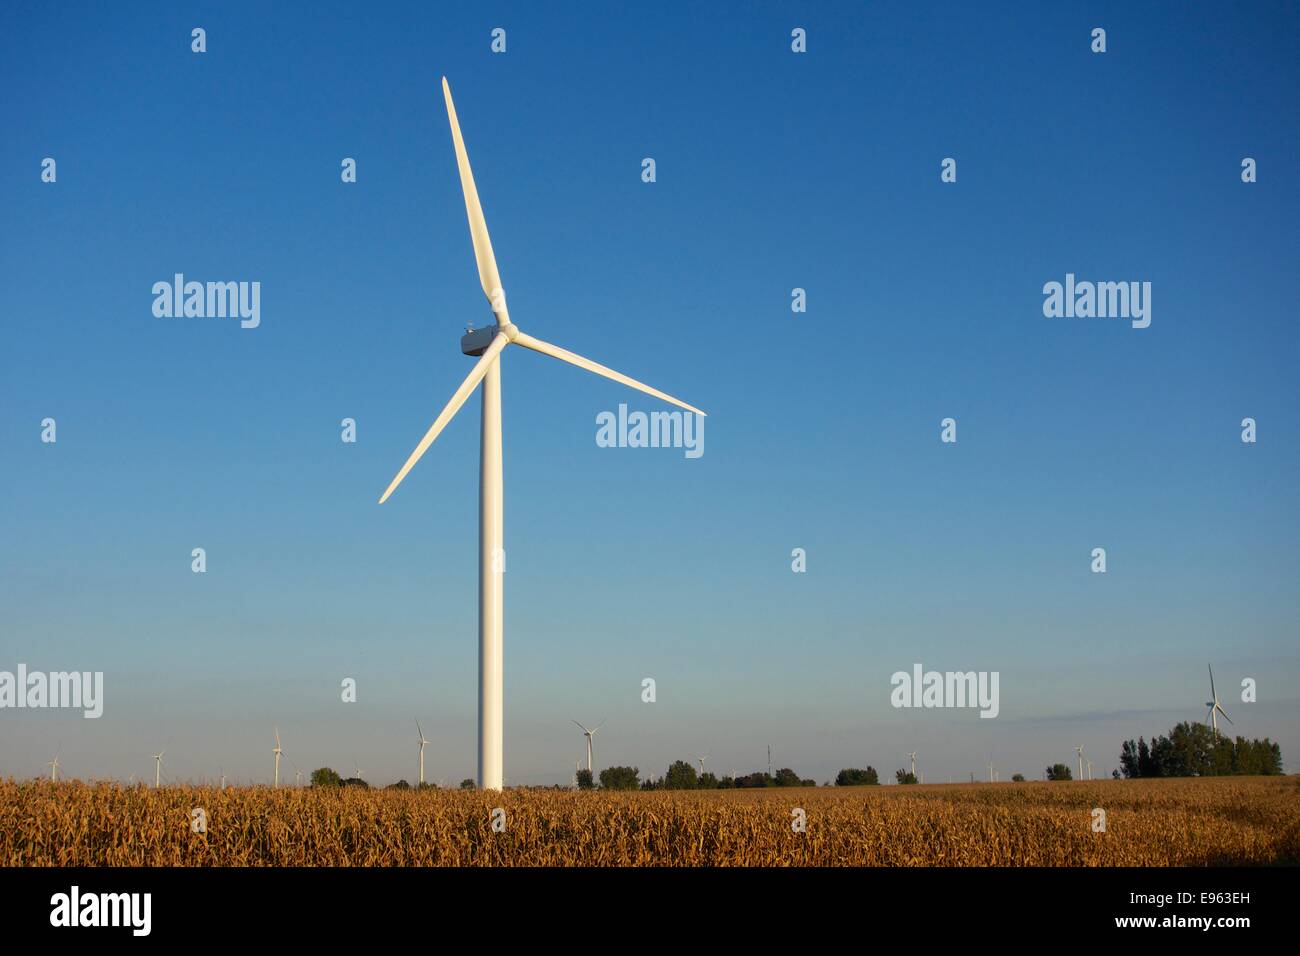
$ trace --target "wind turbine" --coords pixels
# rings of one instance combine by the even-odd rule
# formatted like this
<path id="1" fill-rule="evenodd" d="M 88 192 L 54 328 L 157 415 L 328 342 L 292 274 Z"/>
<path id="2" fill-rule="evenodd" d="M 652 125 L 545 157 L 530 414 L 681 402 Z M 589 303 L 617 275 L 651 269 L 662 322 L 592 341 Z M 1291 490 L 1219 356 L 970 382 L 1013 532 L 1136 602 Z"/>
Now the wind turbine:
<path id="1" fill-rule="evenodd" d="M 991 759 L 988 765 L 989 778 L 989 782 L 994 782 L 994 768 Z"/>
<path id="2" fill-rule="evenodd" d="M 1087 771 L 1087 775 L 1086 779 L 1091 780 L 1092 778 L 1092 769 L 1093 763 L 1090 759 L 1086 761 Z"/>
<path id="3" fill-rule="evenodd" d="M 909 752 L 908 755 L 910 759 L 911 763 L 911 774 L 914 779 L 916 779 L 916 771 L 915 764 L 916 752 Z"/>
<path id="4" fill-rule="evenodd" d="M 708 753 L 704 755 L 697 755 L 697 758 L 700 764 L 700 772 L 702 776 L 704 772 L 704 764 L 710 755 Z"/>
<path id="5" fill-rule="evenodd" d="M 519 345 L 621 383 L 702 416 L 701 410 L 597 363 L 522 332 L 511 322 L 492 246 L 448 83 L 444 76 L 442 85 L 480 282 L 494 314 L 494 325 L 467 332 L 461 339 L 462 353 L 479 358 L 378 501 L 385 502 L 481 382 L 483 386 L 480 440 L 478 786 L 482 789 L 501 790 L 503 777 L 503 588 L 504 580 L 501 380 L 500 355 L 508 344 Z"/>
<path id="6" fill-rule="evenodd" d="M 416 722 L 419 735 L 419 785 L 423 785 L 425 781 L 424 764 L 424 750 L 426 745 L 429 741 L 425 738 L 423 734 L 417 719 Z"/>
<path id="7" fill-rule="evenodd" d="M 588 729 L 574 719 L 573 722 L 582 729 L 586 738 L 587 758 L 587 770 L 590 772 L 593 768 L 593 737 L 607 720 L 604 720 L 593 729 Z"/>
<path id="8" fill-rule="evenodd" d="M 160 779 L 161 761 L 165 751 L 165 750 L 153 755 L 156 763 L 155 788 L 160 787 Z"/>
<path id="9" fill-rule="evenodd" d="M 1205 703 L 1209 710 L 1206 721 L 1212 723 L 1213 732 L 1217 740 L 1219 733 L 1217 727 L 1217 716 L 1221 713 L 1230 724 L 1233 722 L 1222 707 L 1214 687 L 1212 668 L 1208 664 L 1212 693 L 1212 701 Z"/>
<path id="10" fill-rule="evenodd" d="M 1079 778 L 1080 780 L 1084 779 L 1083 768 L 1083 746 L 1080 745 L 1075 748 L 1078 755 L 1079 767 Z"/>
<path id="11" fill-rule="evenodd" d="M 282 752 L 281 743 L 278 731 L 278 726 L 275 730 L 276 745 L 273 751 L 275 761 L 274 782 L 273 786 L 278 788 L 278 780 L 280 760 Z"/>
<path id="12" fill-rule="evenodd" d="M 57 773 L 59 765 L 57 752 L 52 761 L 47 763 L 46 765 L 51 767 L 51 782 L 56 781 L 57 777 Z"/>

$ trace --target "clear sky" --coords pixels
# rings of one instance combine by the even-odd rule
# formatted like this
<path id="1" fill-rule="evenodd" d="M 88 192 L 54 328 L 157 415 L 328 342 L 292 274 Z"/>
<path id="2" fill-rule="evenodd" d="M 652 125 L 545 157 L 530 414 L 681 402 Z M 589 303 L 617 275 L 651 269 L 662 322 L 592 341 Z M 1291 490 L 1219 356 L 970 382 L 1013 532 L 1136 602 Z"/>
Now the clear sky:
<path id="1" fill-rule="evenodd" d="M 1117 765 L 1120 741 L 1205 717 L 1210 661 L 1235 732 L 1279 740 L 1292 771 L 1300 745 L 1296 336 L 1300 12 L 1285 4 L 832 4 L 478 5 L 461 13 L 428 5 L 150 4 L 5 4 L 0 14 L 0 271 L 0 669 L 103 670 L 105 714 L 0 710 L 0 775 L 34 776 L 55 750 L 72 776 L 147 776 L 161 747 L 171 778 L 270 779 L 274 725 L 297 767 L 361 768 L 373 783 L 416 777 L 416 717 L 426 730 L 428 777 L 454 783 L 476 771 L 478 399 L 473 398 L 385 506 L 375 501 L 471 365 L 457 344 L 466 324 L 492 320 L 478 285 L 439 80 L 450 79 L 515 323 L 708 410 L 704 453 L 596 446 L 599 412 L 662 408 L 653 399 L 521 348 L 505 352 L 506 782 L 567 782 L 584 743 L 571 721 L 600 722 L 595 761 L 661 773 L 673 758 L 708 752 L 711 771 L 789 766 L 822 782 L 847 765 L 894 771 L 913 749 L 927 781 L 1040 771 L 1084 745 L 1099 775 Z M 889 675 L 920 662 L 928 669 L 999 671 L 1001 714 L 891 708 Z M 260 282 L 260 327 L 227 319 L 154 317 L 152 287 L 179 272 L 191 280 Z M 1044 317 L 1043 285 L 1078 279 L 1152 283 L 1150 328 L 1115 319 Z M 957 444 L 940 443 L 942 418 L 957 419 Z M 807 54 L 790 51 L 792 28 L 807 29 Z M 356 158 L 357 183 L 340 182 L 342 158 Z M 207 30 L 207 53 L 191 53 L 192 28 Z M 806 548 L 807 573 L 791 572 L 791 549 Z M 344 677 L 358 681 L 358 702 L 339 700 Z M 1258 681 L 1258 703 L 1240 702 L 1245 677 Z M 943 158 L 957 159 L 957 182 L 939 181 Z M 1242 158 L 1257 160 L 1258 182 L 1241 182 Z M 1107 573 L 1089 571 L 1095 547 L 1107 549 Z M 792 288 L 807 290 L 807 313 L 791 312 Z M 1246 416 L 1258 421 L 1258 443 L 1240 441 Z M 57 160 L 57 182 L 41 182 L 42 158 Z M 1107 52 L 1089 51 L 1096 26 L 1107 29 Z M 506 29 L 506 53 L 490 51 L 492 28 Z M 356 444 L 339 440 L 345 417 L 357 420 Z M 44 418 L 57 420 L 57 443 L 40 441 Z"/>

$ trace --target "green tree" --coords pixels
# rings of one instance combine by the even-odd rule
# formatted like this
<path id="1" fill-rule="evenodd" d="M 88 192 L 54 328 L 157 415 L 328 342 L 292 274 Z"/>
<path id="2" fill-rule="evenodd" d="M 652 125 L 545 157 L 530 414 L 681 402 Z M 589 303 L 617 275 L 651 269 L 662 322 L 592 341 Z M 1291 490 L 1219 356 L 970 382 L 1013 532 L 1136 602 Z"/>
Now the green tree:
<path id="1" fill-rule="evenodd" d="M 1047 779 L 1050 781 L 1067 781 L 1072 780 L 1072 775 L 1069 767 L 1063 763 L 1057 763 L 1047 768 Z"/>
<path id="2" fill-rule="evenodd" d="M 609 790 L 635 790 L 640 786 L 639 779 L 639 769 L 635 767 L 611 767 L 601 771 L 599 776 L 601 788 Z"/>
<path id="3" fill-rule="evenodd" d="M 410 784 L 404 779 L 400 779 L 397 782 L 386 786 L 384 790 L 407 790 L 411 789 Z"/>
<path id="4" fill-rule="evenodd" d="M 877 772 L 873 767 L 869 766 L 864 769 L 848 768 L 842 769 L 838 774 L 835 781 L 835 786 L 848 786 L 879 785 L 879 780 Z"/>
<path id="5" fill-rule="evenodd" d="M 476 788 L 475 781 L 471 778 L 465 778 L 460 783 L 459 788 L 465 790 L 471 790 Z"/>
<path id="6" fill-rule="evenodd" d="M 696 789 L 698 784 L 696 771 L 692 765 L 685 761 L 679 760 L 672 763 L 668 769 L 660 785 L 665 789 L 674 790 L 685 790 Z"/>
<path id="7" fill-rule="evenodd" d="M 915 775 L 908 771 L 900 768 L 896 772 L 896 778 L 898 785 L 917 784 L 917 779 Z"/>
<path id="8" fill-rule="evenodd" d="M 711 772 L 705 772 L 700 774 L 697 783 L 697 789 L 719 789 L 719 779 Z"/>
<path id="9" fill-rule="evenodd" d="M 337 787 L 341 785 L 341 778 L 337 772 L 329 768 L 320 768 L 312 772 L 310 779 L 312 787 Z"/>
<path id="10" fill-rule="evenodd" d="M 774 778 L 775 786 L 782 787 L 798 787 L 802 785 L 801 779 L 791 768 L 781 768 L 777 772 Z"/>
<path id="11" fill-rule="evenodd" d="M 577 771 L 576 774 L 577 785 L 580 790 L 589 790 L 594 788 L 593 771 L 584 768 Z"/>
<path id="12" fill-rule="evenodd" d="M 1025 778 L 1023 774 L 1015 773 L 1011 777 L 1012 782 L 1024 782 Z"/>

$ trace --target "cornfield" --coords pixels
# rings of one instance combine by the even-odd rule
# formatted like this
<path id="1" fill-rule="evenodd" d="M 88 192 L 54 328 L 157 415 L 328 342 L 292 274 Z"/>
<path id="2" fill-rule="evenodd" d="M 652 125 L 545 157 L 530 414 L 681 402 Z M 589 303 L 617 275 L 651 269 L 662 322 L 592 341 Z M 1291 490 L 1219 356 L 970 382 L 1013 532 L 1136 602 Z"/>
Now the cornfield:
<path id="1" fill-rule="evenodd" d="M 125 787 L 110 783 L 0 781 L 0 866 L 35 866 L 1145 866 L 1263 865 L 1300 863 L 1300 780 L 1294 777 L 1237 778 L 669 792 L 573 792 L 518 789 L 501 793 L 303 788 Z M 1097 808 L 1105 811 L 1105 832 L 1094 830 Z M 200 833 L 191 812 L 201 808 L 206 826 Z"/>

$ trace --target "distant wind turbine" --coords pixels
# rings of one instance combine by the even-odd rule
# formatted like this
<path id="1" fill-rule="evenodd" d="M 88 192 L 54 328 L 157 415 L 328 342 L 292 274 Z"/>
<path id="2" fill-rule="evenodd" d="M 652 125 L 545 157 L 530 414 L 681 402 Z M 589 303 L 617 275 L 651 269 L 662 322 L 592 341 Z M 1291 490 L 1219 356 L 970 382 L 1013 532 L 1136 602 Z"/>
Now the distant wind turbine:
<path id="1" fill-rule="evenodd" d="M 1084 779 L 1083 766 L 1083 746 L 1081 745 L 1075 748 L 1078 755 L 1079 767 L 1079 778 L 1080 780 Z"/>
<path id="2" fill-rule="evenodd" d="M 697 758 L 700 764 L 700 770 L 701 776 L 704 772 L 704 764 L 710 755 L 706 754 L 704 755 L 697 755 Z"/>
<path id="3" fill-rule="evenodd" d="M 56 781 L 57 777 L 57 772 L 59 767 L 58 754 L 56 753 L 52 761 L 46 764 L 51 767 L 51 782 Z"/>
<path id="4" fill-rule="evenodd" d="M 417 719 L 416 720 L 417 729 L 419 736 L 419 775 L 418 784 L 423 785 L 425 781 L 424 758 L 424 750 L 426 745 L 429 741 L 425 738 L 423 734 Z"/>
<path id="5" fill-rule="evenodd" d="M 1087 773 L 1087 778 L 1085 779 L 1092 780 L 1092 771 L 1093 763 L 1090 759 L 1086 761 Z"/>
<path id="6" fill-rule="evenodd" d="M 160 787 L 160 778 L 162 757 L 165 753 L 165 750 L 153 755 L 156 763 L 155 788 Z"/>
<path id="7" fill-rule="evenodd" d="M 587 769 L 590 773 L 593 769 L 593 737 L 607 720 L 604 720 L 593 729 L 588 729 L 574 719 L 573 722 L 582 729 L 586 738 L 587 760 Z"/>
<path id="8" fill-rule="evenodd" d="M 274 780 L 273 786 L 278 788 L 278 781 L 280 761 L 282 752 L 281 743 L 278 731 L 278 727 L 275 727 L 275 733 L 276 745 L 273 751 L 275 761 Z"/>
<path id="9" fill-rule="evenodd" d="M 994 782 L 994 768 L 991 759 L 988 765 L 989 782 Z"/>
<path id="10" fill-rule="evenodd" d="M 909 752 L 908 755 L 910 759 L 911 763 L 911 774 L 914 779 L 916 778 L 916 763 L 915 765 L 916 752 Z"/>
<path id="11" fill-rule="evenodd" d="M 1217 726 L 1217 717 L 1220 713 L 1231 724 L 1232 722 L 1230 718 L 1222 707 L 1214 687 L 1212 668 L 1208 664 L 1212 694 L 1212 700 L 1205 705 L 1210 709 L 1206 720 L 1212 724 L 1214 734 L 1217 740 L 1219 733 Z"/>
<path id="12" fill-rule="evenodd" d="M 468 332 L 461 340 L 461 352 L 478 360 L 378 500 L 385 502 L 481 383 L 482 408 L 480 438 L 478 787 L 485 790 L 501 790 L 503 783 L 503 648 L 504 565 L 501 379 L 501 354 L 510 345 L 521 346 L 602 376 L 702 416 L 702 411 L 651 387 L 583 357 L 526 334 L 512 323 L 485 219 L 449 87 L 444 76 L 442 87 L 481 287 L 491 306 L 495 324 Z M 500 133 L 499 124 L 490 131 Z"/>

